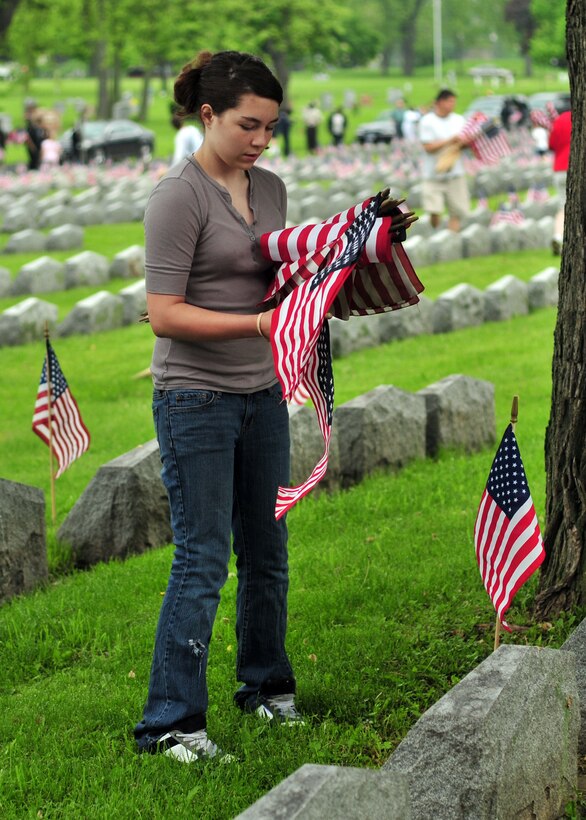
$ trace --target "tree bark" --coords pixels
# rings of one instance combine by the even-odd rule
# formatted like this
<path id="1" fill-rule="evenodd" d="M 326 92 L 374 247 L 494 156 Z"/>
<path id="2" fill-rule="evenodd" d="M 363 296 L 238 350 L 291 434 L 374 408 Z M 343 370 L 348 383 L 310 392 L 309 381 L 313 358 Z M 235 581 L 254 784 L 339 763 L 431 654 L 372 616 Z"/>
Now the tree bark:
<path id="1" fill-rule="evenodd" d="M 95 52 L 96 54 L 96 65 L 98 84 L 98 92 L 96 110 L 97 117 L 100 119 L 109 119 L 111 111 L 110 106 L 109 83 L 109 74 L 106 61 L 107 44 L 105 40 L 99 40 L 96 44 Z"/>
<path id="2" fill-rule="evenodd" d="M 121 99 L 121 83 L 122 67 L 121 52 L 122 46 L 116 42 L 114 45 L 114 53 L 111 78 L 109 98 L 109 108 L 110 114 L 112 113 L 113 105 Z"/>
<path id="3" fill-rule="evenodd" d="M 143 80 L 140 104 L 138 115 L 138 120 L 141 122 L 147 122 L 150 98 L 150 90 L 152 74 L 152 70 L 150 66 L 146 70 Z"/>
<path id="4" fill-rule="evenodd" d="M 585 129 L 586 43 L 586 6 L 582 0 L 568 0 L 566 14 L 567 49 L 572 103 L 572 133 L 566 205 L 562 262 L 560 276 L 558 313 L 554 341 L 553 368 L 553 385 L 550 418 L 546 436 L 546 526 L 544 539 L 546 555 L 535 605 L 536 614 L 539 618 L 552 617 L 569 608 L 586 604 L 586 266 L 586 137 Z"/>
<path id="5" fill-rule="evenodd" d="M 273 48 L 269 43 L 266 47 L 266 51 L 270 58 L 273 64 L 274 72 L 282 87 L 284 96 L 283 101 L 283 105 L 287 107 L 290 103 L 289 98 L 289 89 L 290 69 L 288 59 L 284 51 Z"/>
<path id="6" fill-rule="evenodd" d="M 21 0 L 3 0 L 0 3 L 0 39 L 1 41 L 8 30 L 14 14 Z"/>
<path id="7" fill-rule="evenodd" d="M 412 76 L 415 68 L 415 46 L 417 26 L 418 19 L 424 0 L 415 0 L 410 8 L 409 12 L 399 27 L 399 35 L 401 43 L 402 65 L 404 76 Z"/>

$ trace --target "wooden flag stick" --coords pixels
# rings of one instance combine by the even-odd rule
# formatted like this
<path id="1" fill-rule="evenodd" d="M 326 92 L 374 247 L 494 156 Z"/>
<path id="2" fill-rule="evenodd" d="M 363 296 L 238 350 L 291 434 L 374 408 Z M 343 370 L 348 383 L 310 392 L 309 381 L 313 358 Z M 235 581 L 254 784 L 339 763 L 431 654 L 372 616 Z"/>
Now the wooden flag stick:
<path id="1" fill-rule="evenodd" d="M 47 385 L 47 399 L 48 419 L 49 441 L 50 488 L 51 500 L 52 522 L 54 526 L 56 522 L 56 500 L 55 495 L 54 460 L 52 441 L 52 396 L 51 392 L 52 384 L 50 365 L 49 348 L 49 333 L 48 322 L 45 322 L 44 334 L 46 345 L 46 363 Z"/>
<path id="2" fill-rule="evenodd" d="M 518 417 L 518 404 L 519 396 L 515 395 L 512 402 L 510 422 L 514 432 Z M 500 642 L 501 623 L 497 612 L 496 620 L 494 650 L 498 649 Z"/>

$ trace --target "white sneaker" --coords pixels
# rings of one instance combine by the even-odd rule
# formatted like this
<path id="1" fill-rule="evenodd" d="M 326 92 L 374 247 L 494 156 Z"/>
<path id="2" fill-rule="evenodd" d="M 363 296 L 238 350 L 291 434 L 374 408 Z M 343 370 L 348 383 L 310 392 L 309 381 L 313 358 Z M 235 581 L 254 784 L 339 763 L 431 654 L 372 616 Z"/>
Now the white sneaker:
<path id="1" fill-rule="evenodd" d="M 260 703 L 256 709 L 256 713 L 262 718 L 284 724 L 301 726 L 305 725 L 305 721 L 295 706 L 295 698 L 294 694 L 282 694 L 262 697 Z"/>
<path id="2" fill-rule="evenodd" d="M 210 759 L 218 757 L 219 761 L 223 763 L 231 762 L 234 758 L 230 755 L 225 754 L 208 738 L 206 729 L 191 733 L 184 733 L 177 729 L 172 729 L 158 740 L 165 755 L 186 763 Z"/>

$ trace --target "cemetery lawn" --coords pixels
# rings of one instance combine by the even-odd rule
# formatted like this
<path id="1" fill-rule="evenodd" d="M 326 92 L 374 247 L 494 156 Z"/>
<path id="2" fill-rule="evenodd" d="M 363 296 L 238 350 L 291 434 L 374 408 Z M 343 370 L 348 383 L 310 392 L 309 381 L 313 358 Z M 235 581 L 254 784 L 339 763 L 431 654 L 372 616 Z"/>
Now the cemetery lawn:
<path id="1" fill-rule="evenodd" d="M 480 453 L 443 452 L 437 460 L 421 460 L 394 474 L 377 474 L 345 492 L 305 499 L 289 514 L 291 579 L 288 647 L 298 680 L 298 703 L 309 719 L 305 728 L 287 729 L 265 725 L 233 708 L 235 649 L 234 620 L 236 580 L 232 571 L 225 587 L 210 650 L 208 728 L 212 739 L 237 758 L 233 764 L 190 767 L 162 757 L 135 754 L 131 733 L 145 699 L 156 620 L 172 557 L 171 546 L 83 572 L 67 572 L 67 551 L 58 545 L 49 521 L 51 579 L 45 588 L 0 607 L 0 813 L 3 818 L 156 817 L 230 819 L 306 762 L 375 768 L 382 764 L 423 711 L 492 651 L 494 612 L 478 575 L 472 537 L 475 514 L 497 445 Z M 512 394 L 521 396 L 517 434 L 539 519 L 543 525 L 545 485 L 543 447 L 549 411 L 555 309 L 548 310 L 451 334 L 411 338 L 335 360 L 336 406 L 383 383 L 414 391 L 455 372 L 495 383 L 498 437 L 508 423 Z M 152 438 L 149 380 L 132 378 L 149 363 L 152 340 L 149 327 L 141 325 L 92 336 L 55 339 L 56 351 L 92 435 L 91 449 L 57 481 L 57 519 L 60 524 L 101 464 Z M 48 494 L 48 449 L 29 431 L 33 403 L 42 363 L 42 345 L 0 349 L 0 362 L 8 390 L 2 393 L 1 476 L 40 487 Z M 549 255 L 530 253 L 461 261 L 420 271 L 430 296 L 464 280 L 481 287 L 509 272 L 526 279 L 551 263 Z M 531 623 L 535 578 L 519 592 L 507 619 L 519 628 L 502 641 L 559 647 L 581 617 L 574 612 L 549 625 Z"/>

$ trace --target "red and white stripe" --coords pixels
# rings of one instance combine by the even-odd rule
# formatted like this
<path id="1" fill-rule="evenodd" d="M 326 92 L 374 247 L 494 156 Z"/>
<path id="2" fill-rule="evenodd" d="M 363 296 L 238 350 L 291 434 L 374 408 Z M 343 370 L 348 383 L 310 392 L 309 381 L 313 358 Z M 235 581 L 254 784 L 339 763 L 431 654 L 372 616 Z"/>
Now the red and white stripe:
<path id="1" fill-rule="evenodd" d="M 469 141 L 468 145 L 478 160 L 485 164 L 497 164 L 503 157 L 511 155 L 512 150 L 503 129 L 493 124 L 486 115 L 481 112 L 477 112 L 468 119 L 460 135 L 462 139 Z M 487 127 L 499 129 L 495 135 L 489 137 L 485 132 Z"/>
<path id="2" fill-rule="evenodd" d="M 324 454 L 306 481 L 296 488 L 279 488 L 275 515 L 279 517 L 315 486 L 327 470 L 331 429 L 331 415 L 333 400 L 333 383 L 330 395 L 324 395 L 318 379 L 324 356 L 330 357 L 328 333 L 322 337 L 321 352 L 317 349 L 327 313 L 345 319 L 352 315 L 368 315 L 396 309 L 416 303 L 423 288 L 402 246 L 391 239 L 392 218 L 376 218 L 380 201 L 380 196 L 370 199 L 317 225 L 301 226 L 265 234 L 261 238 L 261 252 L 269 260 L 282 263 L 264 300 L 278 303 L 271 322 L 271 341 L 276 374 L 281 384 L 285 399 L 291 401 L 304 387 L 314 403 L 325 445 Z M 337 269 L 329 269 L 350 248 L 349 260 Z M 327 353 L 323 352 L 325 338 L 327 342 Z M 322 276 L 324 281 L 315 280 L 316 275 Z"/>
<path id="3" fill-rule="evenodd" d="M 83 422 L 78 406 L 69 389 L 65 390 L 57 400 L 51 403 L 51 431 L 49 431 L 49 410 L 47 382 L 39 385 L 33 418 L 33 430 L 46 444 L 51 446 L 58 463 L 58 469 L 55 475 L 56 479 L 79 457 L 88 449 L 90 442 L 89 433 Z"/>
<path id="4" fill-rule="evenodd" d="M 530 496 L 510 520 L 485 488 L 481 501 L 475 524 L 474 535 L 476 555 L 483 583 L 492 601 L 498 616 L 505 629 L 511 631 L 504 618 L 517 591 L 541 564 L 545 555 L 540 529 L 531 496 Z"/>

